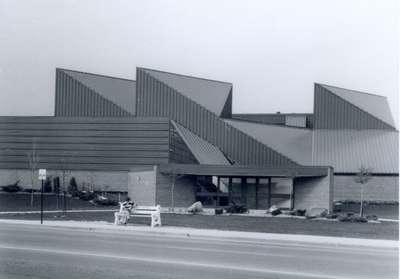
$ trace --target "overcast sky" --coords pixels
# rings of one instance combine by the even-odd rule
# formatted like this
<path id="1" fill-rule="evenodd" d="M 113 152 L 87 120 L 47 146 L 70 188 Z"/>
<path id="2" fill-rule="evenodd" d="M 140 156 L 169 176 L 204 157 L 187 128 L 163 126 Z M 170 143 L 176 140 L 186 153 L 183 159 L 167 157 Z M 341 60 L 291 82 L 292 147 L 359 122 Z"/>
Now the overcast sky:
<path id="1" fill-rule="evenodd" d="M 320 0 L 228 1 L 205 0 L 193 1 L 118 1 L 84 0 L 68 1 L 34 1 L 0 0 L 0 115 L 53 115 L 54 108 L 55 68 L 60 67 L 126 78 L 135 79 L 135 67 L 140 66 L 225 81 L 233 82 L 233 112 L 313 112 L 313 83 L 318 82 L 387 96 L 397 123 L 399 86 L 399 5 L 397 0 L 344 0 L 324 1 Z"/>

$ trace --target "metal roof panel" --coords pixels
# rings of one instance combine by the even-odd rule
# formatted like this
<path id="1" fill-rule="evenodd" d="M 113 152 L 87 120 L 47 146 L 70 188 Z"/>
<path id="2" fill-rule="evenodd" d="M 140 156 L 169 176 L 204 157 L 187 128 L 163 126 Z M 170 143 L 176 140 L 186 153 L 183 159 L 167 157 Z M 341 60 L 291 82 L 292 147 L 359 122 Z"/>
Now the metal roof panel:
<path id="1" fill-rule="evenodd" d="M 336 173 L 353 173 L 357 172 L 361 165 L 372 168 L 374 173 L 399 173 L 399 156 L 398 135 L 398 131 L 382 130 L 314 130 L 314 140 L 313 165 L 329 165 L 333 166 Z"/>
<path id="2" fill-rule="evenodd" d="M 136 104 L 136 82 L 132 80 L 123 79 L 94 74 L 62 69 L 64 72 L 73 78 L 77 80 L 88 87 L 93 90 L 100 95 L 133 115 L 135 114 Z"/>
<path id="3" fill-rule="evenodd" d="M 219 148 L 215 146 L 196 135 L 186 128 L 173 121 L 171 121 L 182 138 L 194 156 L 198 161 L 201 164 L 226 165 L 230 165 L 229 161 L 226 158 Z"/>
<path id="4" fill-rule="evenodd" d="M 386 97 L 352 90 L 326 85 L 320 84 L 320 85 L 334 94 L 375 117 L 389 125 L 395 127 L 394 121 L 392 116 L 388 102 Z"/>
<path id="5" fill-rule="evenodd" d="M 185 96 L 214 113 L 220 116 L 223 111 L 224 107 L 228 100 L 229 94 L 232 88 L 232 84 L 230 83 L 223 82 L 205 79 L 188 76 L 148 69 L 143 69 L 144 71 L 160 81 L 173 88 Z"/>
<path id="6" fill-rule="evenodd" d="M 282 154 L 288 157 L 298 163 L 303 165 L 307 165 L 311 164 L 312 136 L 312 131 L 308 129 L 286 127 L 282 126 L 254 123 L 237 120 L 232 120 L 224 119 L 229 124 L 254 138 L 260 142 L 267 145 Z"/>

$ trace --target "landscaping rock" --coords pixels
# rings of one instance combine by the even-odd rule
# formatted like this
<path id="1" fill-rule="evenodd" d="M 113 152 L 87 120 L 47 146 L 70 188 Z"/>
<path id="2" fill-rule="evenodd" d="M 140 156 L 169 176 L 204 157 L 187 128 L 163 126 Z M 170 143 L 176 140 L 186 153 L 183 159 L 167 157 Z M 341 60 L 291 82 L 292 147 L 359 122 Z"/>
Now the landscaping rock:
<path id="1" fill-rule="evenodd" d="M 196 202 L 189 207 L 187 211 L 190 213 L 196 214 L 197 213 L 203 212 L 203 206 L 201 202 L 199 201 L 197 202 Z"/>
<path id="2" fill-rule="evenodd" d="M 378 221 L 378 216 L 374 215 L 369 215 L 365 218 L 369 221 Z"/>
<path id="3" fill-rule="evenodd" d="M 307 212 L 306 217 L 306 218 L 310 219 L 315 218 L 324 217 L 328 214 L 328 210 L 324 208 L 312 208 L 311 210 Z"/>
<path id="4" fill-rule="evenodd" d="M 275 206 L 277 205 L 274 205 L 270 207 L 267 211 L 268 214 L 269 212 L 272 216 L 276 216 L 281 214 L 283 212 L 278 208 Z"/>
<path id="5" fill-rule="evenodd" d="M 339 214 L 333 213 L 331 214 L 327 214 L 325 217 L 328 219 L 337 219 L 339 216 Z"/>

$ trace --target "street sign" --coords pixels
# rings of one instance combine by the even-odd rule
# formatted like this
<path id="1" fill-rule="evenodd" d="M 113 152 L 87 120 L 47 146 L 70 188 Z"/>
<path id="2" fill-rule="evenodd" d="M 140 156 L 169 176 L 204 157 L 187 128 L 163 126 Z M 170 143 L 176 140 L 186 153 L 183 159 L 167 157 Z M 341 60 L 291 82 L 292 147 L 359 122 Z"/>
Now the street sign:
<path id="1" fill-rule="evenodd" d="M 46 169 L 39 169 L 39 180 L 46 180 Z"/>

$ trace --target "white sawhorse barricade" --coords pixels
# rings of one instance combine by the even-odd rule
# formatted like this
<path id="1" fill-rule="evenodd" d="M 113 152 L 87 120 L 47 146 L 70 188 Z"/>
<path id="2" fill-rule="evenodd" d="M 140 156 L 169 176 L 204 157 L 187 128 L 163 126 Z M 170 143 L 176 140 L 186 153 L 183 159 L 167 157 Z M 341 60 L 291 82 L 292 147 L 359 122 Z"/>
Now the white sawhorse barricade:
<path id="1" fill-rule="evenodd" d="M 161 209 L 160 205 L 154 206 L 134 206 L 131 211 L 130 214 L 123 206 L 121 202 L 120 204 L 120 208 L 119 212 L 115 212 L 115 219 L 114 223 L 115 225 L 126 224 L 129 219 L 129 217 L 150 217 L 151 219 L 151 227 L 160 226 L 161 226 L 161 217 L 160 213 Z"/>

